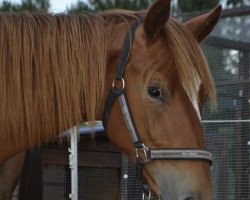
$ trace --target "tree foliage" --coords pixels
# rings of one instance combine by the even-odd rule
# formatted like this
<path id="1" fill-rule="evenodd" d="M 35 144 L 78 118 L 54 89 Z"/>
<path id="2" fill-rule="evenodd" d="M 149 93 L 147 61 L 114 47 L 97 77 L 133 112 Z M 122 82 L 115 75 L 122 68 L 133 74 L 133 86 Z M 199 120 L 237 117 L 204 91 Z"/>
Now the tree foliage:
<path id="1" fill-rule="evenodd" d="M 186 12 L 194 12 L 206 10 L 210 9 L 218 5 L 219 1 L 220 0 L 178 0 L 178 10 L 183 13 Z"/>
<path id="2" fill-rule="evenodd" d="M 152 3 L 155 0 L 89 0 L 86 2 L 82 0 L 78 0 L 77 4 L 73 4 L 66 10 L 69 12 L 81 12 L 85 11 L 92 12 L 99 12 L 104 10 L 111 9 L 119 8 L 133 10 L 140 10 L 148 8 Z M 177 0 L 177 2 L 172 1 L 172 9 L 175 13 L 176 10 L 179 13 L 196 12 L 209 10 L 213 8 L 221 2 L 221 0 Z M 245 0 L 223 0 L 225 1 L 227 6 L 230 7 L 238 7 L 244 5 Z"/>
<path id="3" fill-rule="evenodd" d="M 78 0 L 77 3 L 71 5 L 66 11 L 69 12 L 79 13 L 84 11 L 91 12 L 98 12 L 109 9 L 122 8 L 120 9 L 138 10 L 147 9 L 151 5 L 154 0 L 88 0 L 87 2 L 82 0 Z M 11 11 L 16 12 L 28 10 L 29 11 L 43 11 L 48 12 L 50 8 L 50 0 L 22 0 L 21 3 L 15 3 L 5 0 L 0 4 L 0 11 Z M 172 11 L 178 11 L 178 13 L 194 12 L 208 10 L 212 8 L 218 4 L 221 0 L 177 0 L 177 3 L 172 2 Z M 243 0 L 225 0 L 228 7 L 238 7 L 244 5 L 245 1 Z"/>
<path id="4" fill-rule="evenodd" d="M 119 8 L 122 9 L 135 10 L 139 10 L 146 9 L 152 2 L 152 0 L 89 0 L 88 3 L 86 3 L 82 1 L 78 1 L 76 4 L 72 5 L 71 6 L 68 10 L 68 12 L 80 12 L 84 11 L 95 12 L 99 12 L 105 10 L 111 9 L 115 9 Z"/>
<path id="5" fill-rule="evenodd" d="M 6 12 L 9 11 L 15 12 L 26 11 L 33 11 L 31 12 L 38 11 L 43 11 L 47 12 L 49 10 L 50 6 L 50 0 L 21 0 L 23 1 L 19 4 L 10 2 L 6 0 L 4 0 L 1 5 L 0 7 L 0 11 Z"/>
<path id="6" fill-rule="evenodd" d="M 242 5 L 244 5 L 244 0 L 227 0 L 227 6 L 232 7 L 238 7 Z"/>

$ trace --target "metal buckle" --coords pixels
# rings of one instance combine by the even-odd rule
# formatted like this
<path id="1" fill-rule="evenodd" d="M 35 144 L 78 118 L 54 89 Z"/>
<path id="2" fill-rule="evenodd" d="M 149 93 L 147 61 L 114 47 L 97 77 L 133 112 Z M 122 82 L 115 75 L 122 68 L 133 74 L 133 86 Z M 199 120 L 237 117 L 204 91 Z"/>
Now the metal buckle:
<path id="1" fill-rule="evenodd" d="M 148 192 L 148 193 L 147 195 L 144 191 L 142 195 L 142 200 L 150 200 L 152 197 L 152 193 L 150 189 Z"/>
<path id="2" fill-rule="evenodd" d="M 152 193 L 150 189 L 148 184 L 142 184 L 142 200 L 150 200 L 152 197 Z"/>
<path id="3" fill-rule="evenodd" d="M 149 161 L 148 154 L 148 149 L 149 151 L 148 147 L 146 147 L 142 142 L 142 147 L 140 148 L 136 148 L 135 147 L 136 157 L 142 159 L 143 162 L 145 162 Z"/>

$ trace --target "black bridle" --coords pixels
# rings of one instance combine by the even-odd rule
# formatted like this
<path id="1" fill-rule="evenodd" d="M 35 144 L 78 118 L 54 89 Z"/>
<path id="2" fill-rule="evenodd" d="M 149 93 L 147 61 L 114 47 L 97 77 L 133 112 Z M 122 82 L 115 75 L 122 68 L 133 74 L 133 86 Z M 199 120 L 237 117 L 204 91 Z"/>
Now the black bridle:
<path id="1" fill-rule="evenodd" d="M 104 108 L 103 119 L 103 123 L 105 131 L 107 131 L 107 124 L 110 112 L 114 103 L 116 98 L 119 97 L 120 104 L 126 124 L 128 129 L 135 149 L 136 159 L 136 169 L 137 179 L 142 182 L 142 176 L 143 168 L 144 164 L 150 161 L 155 160 L 196 160 L 209 162 L 210 166 L 212 165 L 212 156 L 210 152 L 200 149 L 193 149 L 187 148 L 179 149 L 171 149 L 167 148 L 161 149 L 151 149 L 146 146 L 141 140 L 139 135 L 136 130 L 125 94 L 125 82 L 123 78 L 125 70 L 129 56 L 131 48 L 135 35 L 136 30 L 140 24 L 140 20 L 135 20 L 132 24 L 129 31 L 126 36 L 124 41 L 116 71 L 115 78 L 113 82 L 112 87 L 108 95 L 106 103 Z M 150 199 L 151 193 L 149 188 L 147 185 L 143 185 L 144 189 L 146 190 L 143 195 L 147 195 L 147 198 Z M 122 85 L 119 87 L 116 85 Z"/>

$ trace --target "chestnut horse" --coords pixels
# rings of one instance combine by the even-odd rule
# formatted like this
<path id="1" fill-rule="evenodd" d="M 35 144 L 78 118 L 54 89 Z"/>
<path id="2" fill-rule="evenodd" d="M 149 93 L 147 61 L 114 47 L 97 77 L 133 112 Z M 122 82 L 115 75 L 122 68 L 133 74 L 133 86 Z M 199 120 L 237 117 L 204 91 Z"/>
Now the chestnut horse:
<path id="1" fill-rule="evenodd" d="M 146 182 L 155 195 L 164 200 L 186 200 L 190 199 L 211 200 L 210 154 L 204 150 L 205 144 L 201 121 L 201 108 L 207 98 L 211 100 L 211 105 L 215 105 L 216 97 L 216 92 L 210 72 L 200 48 L 199 44 L 212 30 L 219 18 L 221 10 L 220 5 L 210 12 L 183 23 L 170 17 L 170 0 L 156 0 L 147 12 L 136 13 L 121 11 L 107 12 L 100 16 L 87 14 L 75 15 L 51 15 L 42 13 L 0 14 L 0 43 L 1 47 L 0 60 L 0 163 L 20 152 L 27 150 L 39 144 L 50 140 L 59 134 L 85 121 L 92 121 L 102 118 L 105 102 L 108 97 L 105 109 L 104 120 L 108 135 L 112 142 L 135 161 Z M 117 70 L 116 81 L 112 81 Z M 120 104 L 114 96 L 119 96 Z M 122 113 L 125 109 L 125 121 Z M 119 94 L 114 95 L 116 90 Z M 111 90 L 112 82 L 114 86 Z M 130 110 L 130 115 L 126 110 Z"/>

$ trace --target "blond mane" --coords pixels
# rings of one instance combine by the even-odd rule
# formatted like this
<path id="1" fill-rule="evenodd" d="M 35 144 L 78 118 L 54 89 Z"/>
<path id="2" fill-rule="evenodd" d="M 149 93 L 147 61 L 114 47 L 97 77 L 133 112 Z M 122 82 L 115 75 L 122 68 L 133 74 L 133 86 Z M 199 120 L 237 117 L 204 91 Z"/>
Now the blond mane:
<path id="1" fill-rule="evenodd" d="M 188 29 L 188 28 L 181 23 L 171 18 L 167 25 L 167 37 L 168 45 L 173 55 L 174 59 L 175 65 L 177 69 L 178 76 L 181 82 L 183 87 L 192 100 L 193 91 L 197 91 L 196 86 L 201 84 L 204 91 L 204 95 L 209 99 L 210 103 L 212 109 L 216 109 L 216 105 L 217 99 L 216 91 L 211 73 L 206 61 L 205 57 L 201 49 L 193 35 Z"/>
<path id="2" fill-rule="evenodd" d="M 54 134 L 55 136 L 64 131 L 84 121 L 90 121 L 96 119 L 97 112 L 103 109 L 104 99 L 106 64 L 107 66 L 109 32 L 105 27 L 105 22 L 100 17 L 96 16 L 83 14 L 79 15 L 51 15 L 43 13 L 38 13 L 34 14 L 28 13 L 15 14 L 11 13 L 0 13 L 0 44 L 1 48 L 0 55 L 0 122 L 1 146 L 6 142 L 16 146 L 18 151 L 20 141 L 24 140 L 28 140 L 31 147 L 35 138 L 39 138 L 41 141 L 50 139 L 48 135 Z"/>
<path id="3" fill-rule="evenodd" d="M 108 59 L 108 44 L 110 36 L 110 31 L 107 27 L 107 22 L 113 24 L 129 21 L 145 15 L 145 11 L 137 12 L 114 11 L 105 12 L 99 16 L 82 14 L 78 15 L 51 15 L 43 13 L 0 14 L 0 44 L 1 48 L 0 55 L 0 122 L 1 146 L 5 143 L 16 145 L 18 151 L 21 140 L 28 140 L 31 147 L 34 140 L 46 141 L 51 138 L 51 133 L 55 136 L 84 121 L 91 121 L 101 117 L 96 114 L 103 110 L 105 91 L 105 76 Z M 193 80 L 197 80 L 197 74 L 201 81 L 204 89 L 212 103 L 216 102 L 216 94 L 211 75 L 202 53 L 194 38 L 185 26 L 171 19 L 166 26 L 167 42 L 173 56 L 178 75 L 185 90 L 190 96 L 196 84 Z"/>

